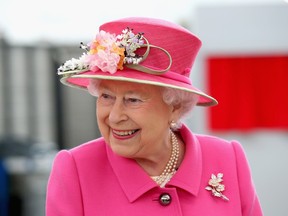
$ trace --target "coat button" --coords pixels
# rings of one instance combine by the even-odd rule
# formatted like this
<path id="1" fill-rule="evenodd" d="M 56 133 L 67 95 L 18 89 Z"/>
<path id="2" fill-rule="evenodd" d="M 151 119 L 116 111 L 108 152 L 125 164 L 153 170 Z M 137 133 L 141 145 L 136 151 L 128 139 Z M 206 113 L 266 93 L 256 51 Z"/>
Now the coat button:
<path id="1" fill-rule="evenodd" d="M 172 200 L 170 195 L 166 193 L 164 193 L 160 195 L 159 201 L 162 206 L 167 206 L 171 203 L 171 199 Z"/>

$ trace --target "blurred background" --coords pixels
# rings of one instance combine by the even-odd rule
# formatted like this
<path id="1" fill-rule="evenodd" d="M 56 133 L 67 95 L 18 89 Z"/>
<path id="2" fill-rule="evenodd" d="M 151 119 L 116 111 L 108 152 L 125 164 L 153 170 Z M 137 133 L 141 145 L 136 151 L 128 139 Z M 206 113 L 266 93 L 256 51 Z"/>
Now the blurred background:
<path id="1" fill-rule="evenodd" d="M 213 108 L 198 108 L 184 121 L 196 133 L 205 133 L 222 137 L 229 140 L 236 139 L 243 145 L 250 163 L 254 181 L 265 215 L 272 216 L 285 216 L 288 211 L 287 199 L 288 165 L 288 19 L 288 2 L 283 0 L 157 0 L 148 0 L 136 2 L 123 2 L 115 0 L 97 1 L 85 0 L 73 2 L 66 0 L 59 1 L 53 0 L 0 0 L 0 216 L 45 216 L 45 195 L 47 182 L 53 159 L 57 151 L 74 147 L 84 142 L 100 137 L 95 118 L 95 99 L 85 92 L 62 86 L 55 72 L 60 64 L 71 58 L 80 56 L 83 52 L 78 48 L 81 41 L 86 43 L 92 40 L 102 23 L 127 16 L 146 16 L 165 19 L 183 25 L 201 38 L 203 45 L 192 70 L 191 77 L 194 84 L 218 99 L 219 105 Z"/>

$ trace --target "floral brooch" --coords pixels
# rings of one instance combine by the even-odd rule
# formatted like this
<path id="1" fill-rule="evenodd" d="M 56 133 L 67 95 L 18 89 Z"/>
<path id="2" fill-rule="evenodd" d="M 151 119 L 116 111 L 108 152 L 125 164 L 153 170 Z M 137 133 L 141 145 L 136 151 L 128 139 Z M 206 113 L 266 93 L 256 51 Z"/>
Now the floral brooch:
<path id="1" fill-rule="evenodd" d="M 220 182 L 223 182 L 223 179 L 222 179 L 224 175 L 222 173 L 218 173 L 217 176 L 214 174 L 211 175 L 211 178 L 208 183 L 209 187 L 208 185 L 205 189 L 211 192 L 213 196 L 221 198 L 226 201 L 230 201 L 229 200 L 223 193 L 225 189 L 225 185 Z"/>

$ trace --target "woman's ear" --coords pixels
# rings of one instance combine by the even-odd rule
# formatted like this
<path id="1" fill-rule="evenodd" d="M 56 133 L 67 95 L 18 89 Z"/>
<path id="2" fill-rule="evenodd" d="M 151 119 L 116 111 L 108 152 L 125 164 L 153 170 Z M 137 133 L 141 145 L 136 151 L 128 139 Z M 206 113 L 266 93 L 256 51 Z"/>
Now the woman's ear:
<path id="1" fill-rule="evenodd" d="M 172 120 L 177 121 L 180 119 L 182 107 L 180 104 L 176 104 L 178 105 L 173 105 L 172 107 L 171 120 L 172 122 Z"/>

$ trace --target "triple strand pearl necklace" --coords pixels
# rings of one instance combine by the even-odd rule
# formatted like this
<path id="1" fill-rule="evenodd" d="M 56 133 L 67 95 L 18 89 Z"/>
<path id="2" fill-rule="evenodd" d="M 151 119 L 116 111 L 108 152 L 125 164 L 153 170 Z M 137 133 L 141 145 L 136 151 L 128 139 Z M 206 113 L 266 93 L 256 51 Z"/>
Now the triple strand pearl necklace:
<path id="1" fill-rule="evenodd" d="M 172 150 L 170 158 L 164 170 L 160 175 L 153 178 L 153 179 L 160 187 L 164 187 L 170 180 L 172 177 L 176 172 L 177 165 L 179 158 L 179 144 L 176 135 L 171 131 L 170 130 L 172 146 Z"/>

